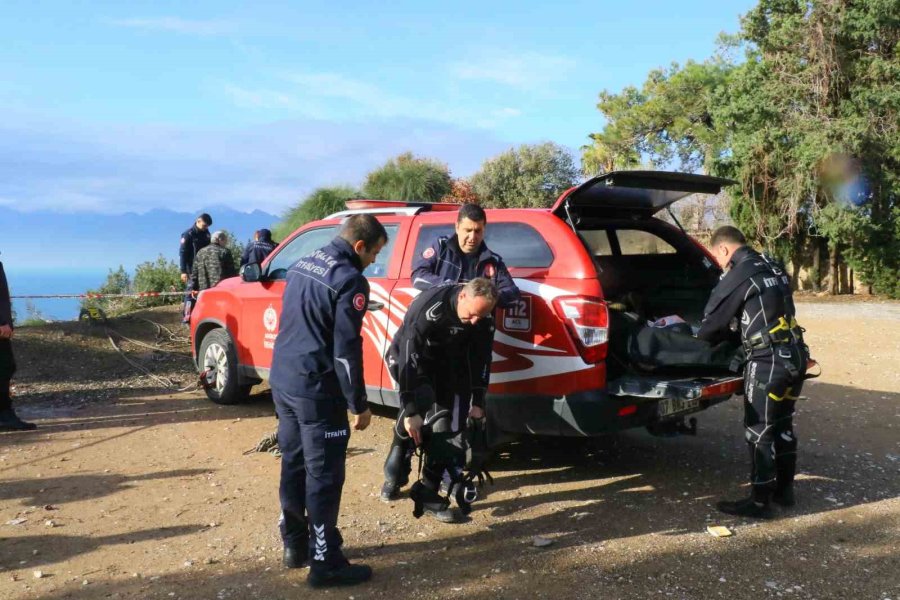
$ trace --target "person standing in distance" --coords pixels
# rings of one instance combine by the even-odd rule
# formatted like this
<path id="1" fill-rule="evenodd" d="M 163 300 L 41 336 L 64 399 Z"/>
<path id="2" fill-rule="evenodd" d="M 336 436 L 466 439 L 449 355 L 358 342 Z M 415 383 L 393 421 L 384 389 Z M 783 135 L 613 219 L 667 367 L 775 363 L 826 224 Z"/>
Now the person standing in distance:
<path id="1" fill-rule="evenodd" d="M 795 403 L 801 392 L 809 351 L 803 340 L 801 328 L 797 325 L 789 278 L 780 267 L 749 247 L 741 231 L 731 226 L 722 226 L 714 232 L 710 242 L 710 250 L 725 273 L 711 293 L 697 337 L 713 343 L 739 337 L 746 357 L 744 368 L 744 422 L 751 459 L 751 494 L 747 499 L 717 502 L 718 511 L 733 515 L 760 518 L 771 517 L 770 501 L 787 507 L 795 504 L 793 488 L 798 444 L 793 425 Z"/>
<path id="2" fill-rule="evenodd" d="M 11 341 L 14 334 L 11 300 L 6 277 L 2 262 L 0 262 L 0 431 L 31 430 L 36 428 L 35 424 L 21 420 L 12 407 L 11 388 L 11 380 L 16 368 Z"/>
<path id="3" fill-rule="evenodd" d="M 181 281 L 186 285 L 185 292 L 182 323 L 189 324 L 191 314 L 196 297 L 192 294 L 191 276 L 193 269 L 195 257 L 199 251 L 210 244 L 211 239 L 209 228 L 213 222 L 210 214 L 202 213 L 196 219 L 194 225 L 181 234 L 179 255 L 180 259 L 180 265 Z"/>
<path id="4" fill-rule="evenodd" d="M 217 231 L 211 235 L 211 243 L 196 254 L 191 277 L 192 296 L 196 298 L 199 292 L 216 286 L 220 281 L 237 275 L 232 254 L 227 247 L 229 239 L 227 233 L 223 231 Z"/>
<path id="5" fill-rule="evenodd" d="M 268 229 L 259 229 L 254 234 L 254 239 L 245 249 L 242 255 L 240 267 L 242 267 L 248 264 L 261 264 L 276 247 L 277 245 L 272 239 L 271 231 Z"/>
<path id="6" fill-rule="evenodd" d="M 371 418 L 363 376 L 362 322 L 368 306 L 369 285 L 362 271 L 373 262 L 387 241 L 387 231 L 373 215 L 361 214 L 348 217 L 337 236 L 326 246 L 298 260 L 287 272 L 280 326 L 275 344 L 270 376 L 270 383 L 279 420 L 277 436 L 282 455 L 280 488 L 281 514 L 280 528 L 284 546 L 284 565 L 295 569 L 310 560 L 309 584 L 314 587 L 354 584 L 368 580 L 373 572 L 369 566 L 349 563 L 341 551 L 343 541 L 337 526 L 350 431 L 347 410 L 354 414 L 353 429 L 361 432 L 368 426 Z"/>

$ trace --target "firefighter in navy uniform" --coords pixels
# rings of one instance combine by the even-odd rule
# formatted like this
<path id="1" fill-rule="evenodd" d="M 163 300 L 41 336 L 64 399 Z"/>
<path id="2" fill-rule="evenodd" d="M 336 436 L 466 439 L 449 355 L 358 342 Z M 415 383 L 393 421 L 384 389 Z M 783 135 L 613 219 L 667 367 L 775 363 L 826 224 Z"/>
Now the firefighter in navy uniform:
<path id="1" fill-rule="evenodd" d="M 779 266 L 747 246 L 744 235 L 735 227 L 725 226 L 716 230 L 711 239 L 710 248 L 717 261 L 726 271 L 713 291 L 704 311 L 705 317 L 696 336 L 711 342 L 739 336 L 746 358 L 744 369 L 744 422 L 751 458 L 751 495 L 739 501 L 722 501 L 717 504 L 719 511 L 734 515 L 761 518 L 771 517 L 770 501 L 786 507 L 794 504 L 793 482 L 796 468 L 797 441 L 792 421 L 796 401 L 800 394 L 806 371 L 808 349 L 802 338 L 802 329 L 797 325 L 789 278 Z"/>
<path id="2" fill-rule="evenodd" d="M 519 298 L 520 293 L 501 257 L 490 250 L 484 242 L 486 226 L 486 213 L 480 206 L 473 204 L 464 204 L 458 212 L 454 236 L 437 238 L 413 263 L 411 278 L 414 287 L 420 290 L 427 290 L 434 286 L 449 283 L 464 283 L 476 277 L 483 277 L 491 280 L 498 290 L 500 307 L 506 307 Z"/>
<path id="3" fill-rule="evenodd" d="M 387 240 L 386 230 L 373 216 L 363 214 L 350 217 L 330 244 L 298 260 L 287 272 L 279 332 L 274 347 L 269 381 L 279 419 L 277 437 L 282 454 L 280 492 L 282 512 L 280 525 L 284 546 L 284 565 L 295 569 L 310 560 L 309 583 L 315 587 L 359 583 L 370 579 L 372 571 L 367 565 L 349 564 L 341 551 L 342 541 L 337 525 L 345 468 L 346 451 L 350 435 L 347 409 L 354 414 L 353 429 L 364 430 L 371 420 L 364 383 L 361 328 L 368 304 L 369 285 L 362 273 L 375 259 Z"/>
<path id="4" fill-rule="evenodd" d="M 202 212 L 196 219 L 194 225 L 181 234 L 179 254 L 180 262 L 181 281 L 186 284 L 183 311 L 182 323 L 188 324 L 195 301 L 191 279 L 195 258 L 198 252 L 210 244 L 211 236 L 209 229 L 212 223 L 211 215 Z"/>
<path id="5" fill-rule="evenodd" d="M 240 265 L 242 267 L 248 264 L 260 264 L 273 252 L 277 245 L 272 239 L 271 231 L 267 229 L 260 229 L 255 232 L 254 239 L 245 249 L 242 255 Z"/>
<path id="6" fill-rule="evenodd" d="M 446 416 L 432 423 L 434 432 L 458 432 L 465 427 L 467 419 L 483 419 L 486 393 L 489 381 L 494 325 L 490 316 L 496 305 L 499 294 L 492 282 L 485 278 L 476 278 L 464 284 L 449 284 L 435 287 L 419 295 L 409 307 L 402 325 L 395 335 L 387 355 L 390 372 L 399 385 L 401 411 L 394 432 L 394 439 L 408 439 L 417 446 L 422 444 L 421 431 L 425 419 L 446 410 Z M 424 513 L 446 522 L 455 522 L 457 518 L 447 499 L 440 496 L 440 487 L 445 473 L 457 473 L 458 457 L 438 457 L 428 454 L 428 447 L 421 482 L 425 488 L 424 497 L 417 499 L 424 504 Z M 386 473 L 394 482 L 409 476 L 409 466 L 402 461 L 389 461 L 385 468 Z M 389 472 L 391 468 L 404 470 L 400 472 Z"/>
<path id="7" fill-rule="evenodd" d="M 488 278 L 498 290 L 498 306 L 503 307 L 509 306 L 519 298 L 520 293 L 501 257 L 490 250 L 484 242 L 486 223 L 486 212 L 477 204 L 464 204 L 458 212 L 454 236 L 438 238 L 414 260 L 411 277 L 413 286 L 420 290 L 428 290 L 437 285 L 452 283 L 465 283 L 477 277 Z M 400 489 L 408 483 L 413 448 L 409 440 L 395 433 L 393 442 L 384 466 L 385 479 L 380 498 L 387 503 L 398 499 Z M 402 430 L 398 423 L 397 430 Z"/>

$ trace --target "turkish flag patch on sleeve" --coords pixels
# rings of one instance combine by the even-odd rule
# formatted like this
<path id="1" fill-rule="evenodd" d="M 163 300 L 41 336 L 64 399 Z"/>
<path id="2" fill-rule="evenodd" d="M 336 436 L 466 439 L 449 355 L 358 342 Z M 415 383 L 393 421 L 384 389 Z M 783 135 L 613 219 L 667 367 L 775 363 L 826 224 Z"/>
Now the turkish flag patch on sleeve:
<path id="1" fill-rule="evenodd" d="M 353 305 L 357 310 L 362 311 L 366 306 L 366 300 L 364 294 L 359 293 L 354 296 L 353 301 Z"/>

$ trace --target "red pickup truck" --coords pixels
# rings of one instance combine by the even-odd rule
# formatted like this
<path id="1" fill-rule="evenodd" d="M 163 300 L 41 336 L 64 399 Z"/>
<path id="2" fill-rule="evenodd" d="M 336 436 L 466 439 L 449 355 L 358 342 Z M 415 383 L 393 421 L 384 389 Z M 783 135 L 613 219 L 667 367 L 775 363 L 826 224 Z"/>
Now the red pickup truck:
<path id="1" fill-rule="evenodd" d="M 682 429 L 684 416 L 728 399 L 742 385 L 742 378 L 724 370 L 713 372 L 705 368 L 662 374 L 642 369 L 614 351 L 624 334 L 617 329 L 615 310 L 637 310 L 648 320 L 673 314 L 698 324 L 708 295 L 721 271 L 706 251 L 680 228 L 654 216 L 674 202 L 693 193 L 714 194 L 731 181 L 706 176 L 652 171 L 621 171 L 598 176 L 564 192 L 551 209 L 489 209 L 486 244 L 503 258 L 523 295 L 514 307 L 498 309 L 487 411 L 490 424 L 498 432 L 577 436 L 594 436 L 643 425 L 662 434 Z M 284 240 L 262 265 L 245 268 L 241 275 L 200 293 L 191 318 L 192 347 L 197 367 L 208 383 L 207 394 L 212 401 L 228 405 L 242 400 L 254 386 L 267 378 L 279 325 L 285 274 L 297 259 L 325 245 L 336 233 L 343 218 L 360 211 L 375 214 L 388 230 L 389 242 L 365 274 L 371 285 L 370 307 L 363 324 L 365 381 L 370 402 L 398 406 L 398 394 L 383 357 L 417 290 L 410 283 L 411 266 L 437 236 L 452 235 L 457 205 L 357 200 L 348 202 L 346 210 L 303 226 Z"/>

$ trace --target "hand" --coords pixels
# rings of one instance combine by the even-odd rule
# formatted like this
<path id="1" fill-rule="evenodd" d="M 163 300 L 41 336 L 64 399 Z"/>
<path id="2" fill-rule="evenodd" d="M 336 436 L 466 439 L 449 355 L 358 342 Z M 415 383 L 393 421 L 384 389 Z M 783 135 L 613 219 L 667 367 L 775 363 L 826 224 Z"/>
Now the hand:
<path id="1" fill-rule="evenodd" d="M 482 419 L 486 416 L 483 408 L 473 405 L 470 409 L 468 416 L 473 419 Z"/>
<path id="2" fill-rule="evenodd" d="M 199 293 L 197 290 L 192 290 L 191 293 L 192 298 L 197 298 Z"/>
<path id="3" fill-rule="evenodd" d="M 352 426 L 355 431 L 362 431 L 366 429 L 369 425 L 371 421 L 372 414 L 370 409 L 366 409 L 364 412 L 354 416 L 354 418 Z"/>
<path id="4" fill-rule="evenodd" d="M 13 328 L 7 324 L 0 326 L 0 339 L 11 339 L 13 336 Z"/>
<path id="5" fill-rule="evenodd" d="M 180 276 L 181 281 L 182 283 L 186 283 L 188 279 L 188 275 L 184 273 L 183 272 Z"/>
<path id="6" fill-rule="evenodd" d="M 416 415 L 404 418 L 404 427 L 414 442 L 416 446 L 421 445 L 421 429 L 423 425 L 423 418 L 419 415 Z"/>

